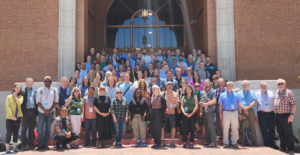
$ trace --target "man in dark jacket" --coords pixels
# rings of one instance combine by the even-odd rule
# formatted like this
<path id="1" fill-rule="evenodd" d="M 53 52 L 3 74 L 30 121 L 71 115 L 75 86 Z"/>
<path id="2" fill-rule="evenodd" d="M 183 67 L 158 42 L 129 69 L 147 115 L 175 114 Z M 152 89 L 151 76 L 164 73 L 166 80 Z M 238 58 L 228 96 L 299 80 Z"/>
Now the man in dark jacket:
<path id="1" fill-rule="evenodd" d="M 36 89 L 35 91 L 32 87 L 33 83 L 33 79 L 31 78 L 27 78 L 26 81 L 26 87 L 22 94 L 24 99 L 22 104 L 21 107 L 23 115 L 21 131 L 22 143 L 22 150 L 31 149 L 35 149 L 34 145 L 33 144 L 33 140 L 35 139 L 34 130 L 36 122 L 37 113 L 36 96 Z M 28 129 L 28 138 L 27 135 L 27 127 Z"/>

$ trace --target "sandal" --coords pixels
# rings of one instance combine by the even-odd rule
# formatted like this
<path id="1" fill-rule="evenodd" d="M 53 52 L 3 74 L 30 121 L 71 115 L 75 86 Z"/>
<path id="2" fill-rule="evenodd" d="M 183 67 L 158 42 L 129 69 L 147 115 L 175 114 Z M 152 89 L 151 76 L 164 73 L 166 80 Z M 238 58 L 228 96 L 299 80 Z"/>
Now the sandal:
<path id="1" fill-rule="evenodd" d="M 79 148 L 79 146 L 75 144 L 71 144 L 70 147 L 70 148 L 74 149 Z"/>
<path id="2" fill-rule="evenodd" d="M 211 143 L 207 146 L 210 147 L 216 147 L 216 144 L 212 143 Z"/>

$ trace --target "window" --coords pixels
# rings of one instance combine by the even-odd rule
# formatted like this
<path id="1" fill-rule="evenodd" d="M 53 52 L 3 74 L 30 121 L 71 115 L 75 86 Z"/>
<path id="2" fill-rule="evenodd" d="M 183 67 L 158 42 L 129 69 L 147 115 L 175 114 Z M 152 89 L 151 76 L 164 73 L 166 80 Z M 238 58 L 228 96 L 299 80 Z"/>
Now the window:
<path id="1" fill-rule="evenodd" d="M 126 46 L 135 48 L 142 47 L 146 48 L 149 47 L 153 48 L 158 47 L 162 48 L 163 47 L 184 47 L 184 39 L 183 18 L 182 14 L 181 9 L 176 1 L 170 0 L 167 3 L 167 0 L 153 1 L 149 1 L 145 3 L 145 1 L 137 0 L 123 0 L 121 1 L 115 0 L 111 5 L 106 18 L 106 47 L 111 48 L 123 48 Z M 142 18 L 142 8 L 146 8 L 148 11 L 148 18 Z"/>

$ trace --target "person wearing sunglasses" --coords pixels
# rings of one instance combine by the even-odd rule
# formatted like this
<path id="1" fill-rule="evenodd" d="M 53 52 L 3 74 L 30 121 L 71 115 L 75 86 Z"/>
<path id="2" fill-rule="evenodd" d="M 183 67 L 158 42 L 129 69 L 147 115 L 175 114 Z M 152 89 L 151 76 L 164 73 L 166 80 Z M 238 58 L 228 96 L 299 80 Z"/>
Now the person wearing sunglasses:
<path id="1" fill-rule="evenodd" d="M 98 142 L 96 139 L 96 147 L 98 148 L 103 147 L 101 148 L 105 148 L 107 147 L 105 144 L 105 140 L 107 140 L 110 138 L 111 118 L 110 111 L 111 101 L 109 97 L 107 96 L 106 95 L 106 87 L 102 86 L 100 86 L 100 92 L 99 96 L 94 98 L 94 102 L 93 103 L 94 109 L 92 109 L 96 111 L 97 128 L 98 136 Z M 101 145 L 100 147 L 100 143 L 101 141 Z"/>
<path id="2" fill-rule="evenodd" d="M 68 149 L 67 144 L 73 142 L 79 138 L 78 134 L 75 134 L 72 129 L 74 129 L 73 126 L 74 125 L 71 120 L 71 119 L 67 114 L 68 111 L 66 106 L 61 106 L 60 113 L 60 114 L 54 121 L 54 131 L 53 135 L 55 140 L 56 140 L 56 149 L 59 150 L 64 149 Z"/>
<path id="3" fill-rule="evenodd" d="M 121 140 L 122 137 L 126 130 L 126 123 L 128 120 L 128 105 L 126 100 L 123 96 L 122 94 L 123 94 L 122 90 L 118 89 L 116 91 L 116 98 L 113 99 L 110 107 L 114 125 L 113 124 L 114 128 L 116 137 L 116 146 L 118 147 L 122 147 Z"/>
<path id="4" fill-rule="evenodd" d="M 294 93 L 290 90 L 286 88 L 286 81 L 283 79 L 278 79 L 277 81 L 278 89 L 275 94 L 274 101 L 274 106 L 276 115 L 275 120 L 276 124 L 276 128 L 280 138 L 280 146 L 282 151 L 286 151 L 288 148 L 290 154 L 294 154 L 294 147 L 295 149 L 294 140 L 294 136 L 292 128 L 292 123 L 294 119 L 295 111 L 296 111 L 297 103 L 295 99 Z"/>
<path id="5" fill-rule="evenodd" d="M 92 146 L 96 147 L 96 137 L 97 139 L 96 132 L 97 134 L 96 127 L 96 113 L 94 109 L 93 108 L 93 104 L 94 98 L 99 96 L 97 95 L 96 97 L 93 92 L 98 91 L 98 87 L 95 91 L 95 87 L 91 87 L 91 86 L 87 88 L 88 92 L 88 95 L 83 97 L 83 106 L 82 115 L 84 116 L 85 128 L 85 138 L 84 147 L 89 146 L 90 138 L 90 131 L 92 134 Z"/>
<path id="6" fill-rule="evenodd" d="M 44 83 L 45 87 L 42 87 L 37 90 L 36 102 L 37 102 L 39 114 L 38 112 L 38 122 L 37 120 L 38 128 L 38 146 L 36 150 L 40 150 L 44 149 L 47 150 L 51 150 L 48 146 L 48 142 L 50 138 L 50 134 L 51 122 L 53 118 L 55 108 L 58 103 L 59 98 L 58 89 L 51 86 L 52 82 L 51 77 L 47 75 L 44 79 Z"/>
<path id="7" fill-rule="evenodd" d="M 173 61 L 171 62 L 173 62 L 170 66 L 170 68 L 173 72 L 174 74 L 176 69 L 178 66 L 179 68 L 178 64 L 178 60 L 175 58 L 173 58 Z"/>
<path id="8" fill-rule="evenodd" d="M 83 77 L 88 75 L 88 70 L 86 68 L 86 63 L 82 62 L 81 64 L 81 68 L 79 76 L 80 79 L 83 79 Z"/>
<path id="9" fill-rule="evenodd" d="M 242 83 L 243 91 L 242 89 L 239 93 L 238 91 L 238 95 L 242 104 L 241 105 L 242 109 L 242 113 L 239 114 L 246 119 L 240 122 L 240 130 L 243 132 L 240 132 L 239 139 L 239 144 L 240 142 L 241 146 L 244 146 L 245 138 L 245 131 L 246 125 L 245 120 L 248 120 L 250 128 L 250 130 L 253 136 L 253 145 L 255 146 L 259 146 L 257 142 L 256 130 L 255 125 L 255 116 L 257 116 L 256 104 L 257 100 L 256 94 L 253 91 L 249 90 L 250 83 L 246 80 L 245 79 Z"/>
<path id="10" fill-rule="evenodd" d="M 23 102 L 22 89 L 21 85 L 14 84 L 16 85 L 13 86 L 13 90 L 11 94 L 7 96 L 6 101 L 6 112 L 7 110 L 6 117 L 6 140 L 5 138 L 6 144 L 6 152 L 7 154 L 10 153 L 10 147 L 9 145 L 11 141 L 11 137 L 13 134 L 13 151 L 15 152 L 19 152 L 18 147 L 17 149 L 18 135 L 21 122 L 21 117 L 23 117 L 21 106 Z"/>
<path id="11" fill-rule="evenodd" d="M 69 115 L 71 120 L 72 126 L 72 132 L 78 135 L 79 135 L 81 124 L 81 123 L 83 120 L 83 104 L 81 92 L 79 88 L 78 87 L 74 87 L 76 88 L 73 88 L 71 95 L 66 102 L 65 106 L 69 108 Z M 75 144 L 75 141 L 71 146 L 71 148 L 78 148 L 78 145 Z"/>
<path id="12" fill-rule="evenodd" d="M 161 146 L 161 132 L 165 118 L 166 105 L 166 101 L 165 97 L 161 95 L 161 93 L 160 89 L 157 85 L 153 85 L 155 86 L 152 86 L 153 96 L 151 97 L 151 101 L 149 105 L 150 113 L 150 122 L 151 134 L 154 140 L 154 144 L 155 143 L 151 148 L 160 148 Z"/>
<path id="13" fill-rule="evenodd" d="M 119 86 L 123 84 L 125 80 L 124 77 L 125 73 L 120 73 L 120 76 L 119 81 L 116 86 L 117 88 L 121 87 Z"/>

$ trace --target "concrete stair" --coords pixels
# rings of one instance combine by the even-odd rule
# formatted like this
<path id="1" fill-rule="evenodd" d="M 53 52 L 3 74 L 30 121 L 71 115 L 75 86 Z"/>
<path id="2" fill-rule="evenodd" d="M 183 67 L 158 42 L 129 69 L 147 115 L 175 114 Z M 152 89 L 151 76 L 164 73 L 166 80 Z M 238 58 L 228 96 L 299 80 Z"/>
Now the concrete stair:
<path id="1" fill-rule="evenodd" d="M 136 141 L 133 134 L 131 133 L 125 133 L 122 138 L 121 143 L 125 145 L 135 145 L 136 143 Z M 201 139 L 200 137 L 201 135 L 200 133 L 196 133 L 195 135 L 194 144 L 201 144 L 205 142 L 205 139 Z M 151 133 L 147 133 L 146 137 L 146 141 L 145 141 L 147 145 L 153 145 L 154 143 Z M 79 138 L 76 142 L 77 145 L 83 145 L 85 140 L 85 134 L 83 133 L 79 135 Z M 181 145 L 182 143 L 182 136 L 179 134 L 175 134 L 175 136 L 174 143 L 177 145 Z M 170 144 L 171 138 L 171 134 L 169 133 L 165 133 L 165 140 L 168 146 Z M 114 137 L 113 139 L 107 140 L 106 141 L 106 145 L 112 145 L 115 141 Z M 217 139 L 217 145 L 223 145 L 223 140 L 221 139 Z M 55 140 L 51 139 L 48 144 L 50 145 L 54 145 L 54 141 Z M 90 145 L 92 145 L 91 139 L 90 141 Z M 186 143 L 189 143 L 189 135 L 188 138 L 188 142 Z"/>

